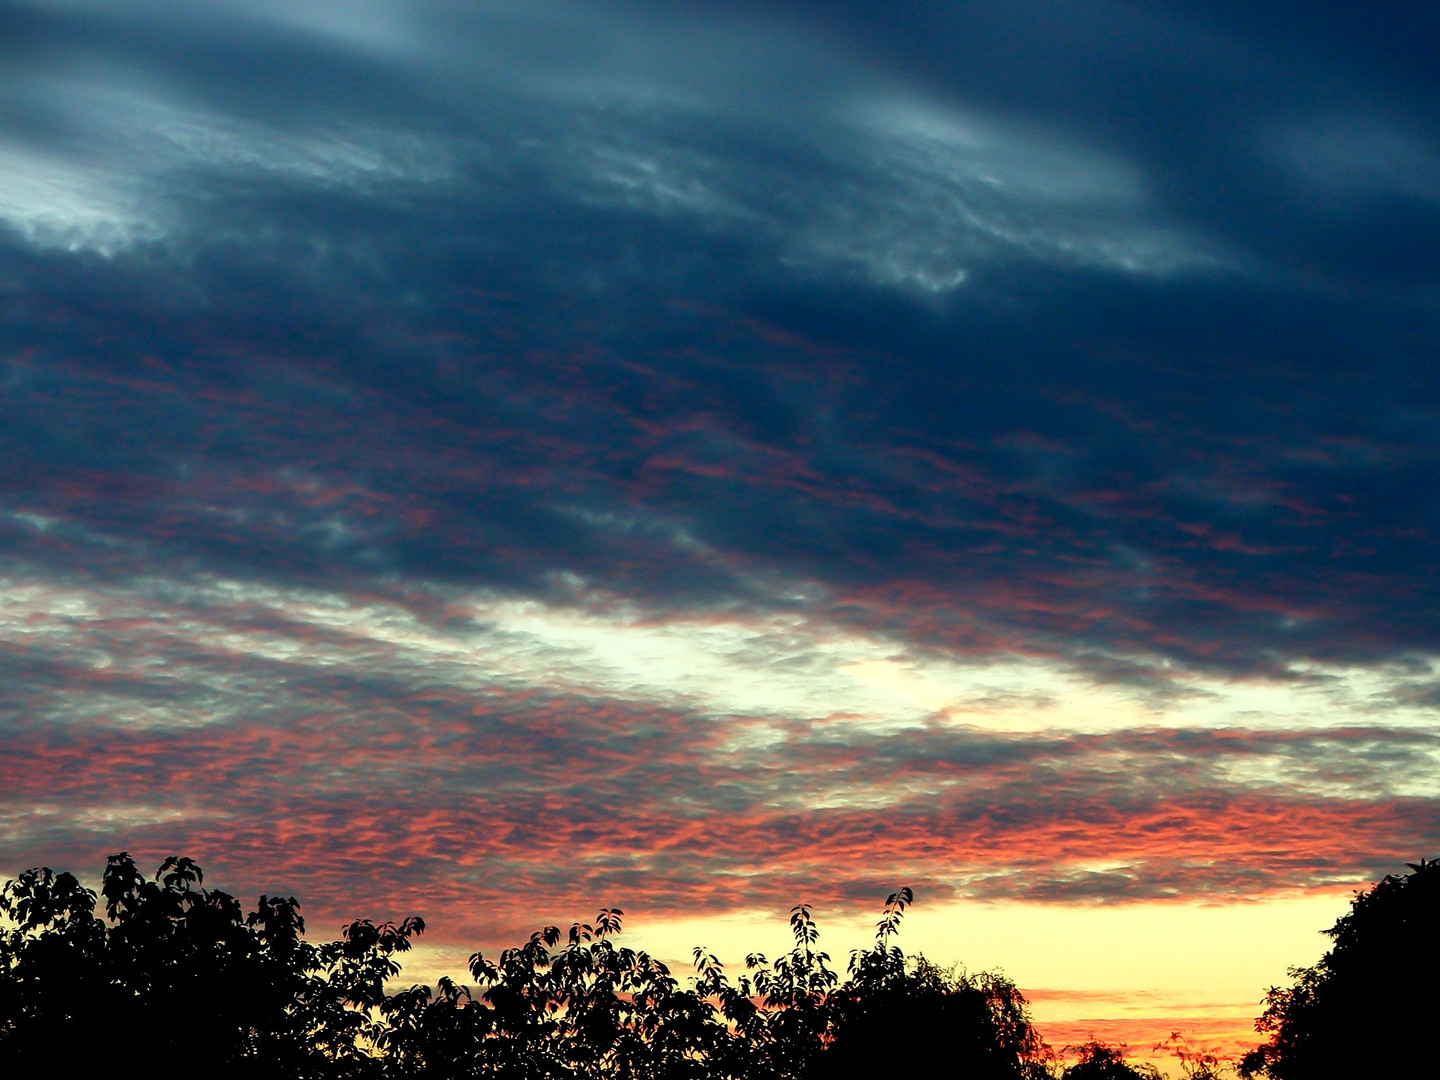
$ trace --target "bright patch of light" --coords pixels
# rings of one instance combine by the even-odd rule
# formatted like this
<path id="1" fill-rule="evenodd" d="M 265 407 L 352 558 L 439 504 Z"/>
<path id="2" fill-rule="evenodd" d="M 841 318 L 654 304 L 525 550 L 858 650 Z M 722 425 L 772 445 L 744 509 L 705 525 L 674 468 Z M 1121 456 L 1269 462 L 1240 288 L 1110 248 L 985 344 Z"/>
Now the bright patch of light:
<path id="1" fill-rule="evenodd" d="M 154 236 L 156 231 L 143 220 L 118 184 L 97 169 L 36 152 L 17 145 L 0 143 L 0 218 L 36 246 L 73 250 L 92 249 L 109 255 L 136 240 Z"/>
<path id="2" fill-rule="evenodd" d="M 465 620 L 435 626 L 399 604 L 226 580 L 190 585 L 153 581 L 104 591 L 11 582 L 0 599 L 0 639 L 40 641 L 80 656 L 85 650 L 104 653 L 117 672 L 143 668 L 147 656 L 184 646 L 198 665 L 204 653 L 249 657 L 305 667 L 388 671 L 398 678 L 441 679 L 453 688 L 480 695 L 495 687 L 526 688 L 654 703 L 712 716 L 831 725 L 835 734 L 887 735 L 934 725 L 1009 733 L 1100 732 L 1152 727 L 1322 731 L 1334 727 L 1411 724 L 1427 731 L 1437 723 L 1433 707 L 1385 695 L 1394 673 L 1360 668 L 1297 671 L 1286 681 L 1228 680 L 1156 666 L 1156 681 L 1171 691 L 1157 698 L 1152 688 L 1094 682 L 1081 667 L 1009 654 L 961 658 L 917 650 L 902 641 L 866 635 L 806 612 L 705 617 L 656 615 L 626 603 L 597 599 L 566 606 L 485 591 L 447 595 L 448 610 L 467 612 Z M 735 729 L 734 740 L 763 744 L 779 739 L 779 728 Z M 115 624 L 151 645 L 119 649 L 109 630 Z M 150 723 L 172 708 L 146 703 Z M 183 677 L 175 661 L 166 677 Z"/>

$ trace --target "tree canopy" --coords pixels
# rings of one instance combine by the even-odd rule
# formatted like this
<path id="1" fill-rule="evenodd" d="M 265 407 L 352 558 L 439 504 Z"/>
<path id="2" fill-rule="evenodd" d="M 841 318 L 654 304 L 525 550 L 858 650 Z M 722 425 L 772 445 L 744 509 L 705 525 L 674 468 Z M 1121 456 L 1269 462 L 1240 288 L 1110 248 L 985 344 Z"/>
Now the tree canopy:
<path id="1" fill-rule="evenodd" d="M 1440 987 L 1430 966 L 1440 949 L 1440 859 L 1408 864 L 1411 874 L 1387 876 L 1369 890 L 1355 894 L 1350 911 L 1325 932 L 1334 944 L 1314 967 L 1291 969 L 1292 985 L 1268 990 L 1265 1011 L 1255 1026 L 1270 1039 L 1241 1062 L 1242 1074 L 1284 1080 L 1307 1080 L 1312 1077 L 1400 1075 L 1406 1062 L 1421 1056 L 1421 1043 L 1440 1015 Z"/>
<path id="2" fill-rule="evenodd" d="M 426 926 L 414 915 L 397 922 L 352 921 L 334 942 L 311 943 L 296 898 L 262 896 L 248 913 L 229 893 L 205 887 L 203 870 L 190 858 L 171 856 L 148 878 L 125 851 L 108 858 L 98 896 L 71 874 L 40 867 L 25 871 L 0 889 L 0 1062 L 15 1068 L 46 1069 L 62 1059 L 73 1068 L 112 1071 L 143 1061 L 230 1078 L 294 1080 L 462 1080 L 844 1080 L 881 1075 L 918 1064 L 966 1080 L 1156 1080 L 1154 1066 L 1128 1062 L 1121 1050 L 1090 1041 L 1067 1069 L 1035 1031 L 1024 995 L 1001 973 L 943 969 L 894 943 L 914 894 L 906 887 L 888 896 L 871 948 L 852 951 L 843 977 L 822 948 L 810 906 L 798 904 L 789 915 L 794 947 L 774 960 L 753 952 L 735 975 L 703 947 L 693 950 L 693 971 L 682 977 L 654 956 L 618 944 L 625 913 L 606 907 L 590 923 L 542 927 L 519 945 L 468 960 L 470 981 L 400 987 L 401 959 Z M 1440 943 L 1440 862 L 1424 861 L 1356 896 L 1349 912 L 1327 932 L 1334 944 L 1315 967 L 1291 970 L 1292 986 L 1270 989 L 1257 1029 L 1270 1039 L 1241 1062 L 1241 1074 L 1287 1080 L 1399 1072 L 1440 1005 L 1428 964 Z M 1222 1064 L 1210 1054 L 1170 1045 L 1192 1080 L 1216 1076 Z"/>
<path id="3" fill-rule="evenodd" d="M 946 972 L 919 958 L 908 961 L 893 940 L 913 895 L 907 887 L 889 897 L 872 949 L 854 953 L 843 981 L 818 943 L 819 931 L 807 905 L 790 912 L 795 948 L 772 961 L 757 952 L 735 978 L 708 952 L 697 948 L 688 985 L 650 954 L 617 945 L 624 912 L 603 908 L 592 923 L 545 927 L 497 956 L 471 955 L 468 985 L 441 978 L 436 985 L 394 989 L 402 956 L 425 927 L 422 919 L 350 922 L 337 942 L 310 943 L 296 898 L 262 896 L 249 913 L 227 892 L 205 888 L 203 871 L 191 858 L 168 857 L 150 879 L 124 851 L 107 860 L 98 897 L 71 874 L 40 867 L 26 871 L 0 889 L 0 1060 L 17 1068 L 45 1068 L 60 1058 L 81 1069 L 113 1070 L 123 1063 L 151 1061 L 222 1077 L 276 1077 L 300 1080 L 495 1077 L 511 1080 L 823 1080 L 869 1072 L 900 1046 L 942 1053 L 959 1074 L 1020 1080 L 1044 1074 L 1049 1052 L 1032 1028 L 1024 997 L 1003 975 Z"/>

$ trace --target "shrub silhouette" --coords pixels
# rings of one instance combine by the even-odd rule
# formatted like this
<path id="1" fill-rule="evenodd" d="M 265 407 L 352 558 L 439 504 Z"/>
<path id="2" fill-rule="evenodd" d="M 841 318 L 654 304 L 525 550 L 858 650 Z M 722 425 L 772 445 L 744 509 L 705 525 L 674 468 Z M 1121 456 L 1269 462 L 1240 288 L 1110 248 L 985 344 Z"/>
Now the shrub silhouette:
<path id="1" fill-rule="evenodd" d="M 1267 1008 L 1256 1024 L 1257 1030 L 1270 1034 L 1270 1041 L 1242 1059 L 1241 1075 L 1290 1080 L 1340 1076 L 1373 1076 L 1405 1072 L 1400 1056 L 1413 1056 L 1415 1043 L 1440 1017 L 1440 991 L 1433 973 L 1433 960 L 1440 948 L 1440 860 L 1420 861 L 1407 875 L 1386 877 L 1367 892 L 1357 894 L 1348 913 L 1325 932 L 1334 943 L 1316 966 L 1290 970 L 1294 982 L 1286 988 L 1271 987 L 1266 997 Z"/>

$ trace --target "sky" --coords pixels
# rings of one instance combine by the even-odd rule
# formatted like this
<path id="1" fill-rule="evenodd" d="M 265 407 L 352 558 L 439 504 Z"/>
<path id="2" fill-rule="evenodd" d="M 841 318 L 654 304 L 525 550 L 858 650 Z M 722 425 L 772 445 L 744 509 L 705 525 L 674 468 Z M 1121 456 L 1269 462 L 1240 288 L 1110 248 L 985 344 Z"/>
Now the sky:
<path id="1" fill-rule="evenodd" d="M 886 894 L 907 883 L 918 898 L 901 943 L 943 962 L 1003 967 L 1030 995 L 1042 1033 L 1058 1046 L 1096 1034 L 1146 1048 L 1176 1028 L 1220 1049 L 1245 1045 L 1265 988 L 1319 955 L 1353 891 L 1440 847 L 1440 96 L 1435 5 L 1047 2 L 232 2 L 0 2 L 0 876 L 42 863 L 96 877 L 107 852 L 193 856 L 219 887 L 299 895 L 319 938 L 353 917 L 426 916 L 415 977 L 612 905 L 626 909 L 630 939 L 666 956 L 783 948 L 788 907 L 809 901 L 835 958 L 864 943 Z"/>

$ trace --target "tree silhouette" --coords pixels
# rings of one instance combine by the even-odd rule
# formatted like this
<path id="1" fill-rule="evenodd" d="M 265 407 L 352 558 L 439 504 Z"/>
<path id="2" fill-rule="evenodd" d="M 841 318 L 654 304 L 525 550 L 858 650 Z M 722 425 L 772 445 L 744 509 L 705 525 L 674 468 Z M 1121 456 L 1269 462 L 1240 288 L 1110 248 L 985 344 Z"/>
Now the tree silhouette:
<path id="1" fill-rule="evenodd" d="M 73 876 L 42 867 L 26 871 L 0 889 L 0 1062 L 17 1070 L 67 1066 L 104 1075 L 143 1066 L 245 1080 L 837 1080 L 885 1074 L 921 1062 L 966 1080 L 1155 1080 L 1153 1067 L 1128 1065 L 1119 1051 L 1091 1042 L 1064 1072 L 1034 1029 L 1024 997 L 1004 975 L 941 968 L 919 955 L 907 958 L 895 941 L 914 895 L 908 887 L 889 894 L 872 947 L 853 951 L 844 980 L 832 967 L 810 905 L 796 905 L 789 914 L 794 947 L 772 961 L 755 952 L 733 980 L 717 957 L 698 947 L 688 985 L 648 953 L 617 945 L 624 912 L 606 907 L 589 923 L 545 927 L 495 956 L 471 955 L 468 986 L 443 977 L 433 986 L 395 987 L 403 957 L 426 927 L 414 916 L 395 922 L 353 921 L 332 942 L 311 943 L 296 898 L 263 896 L 247 914 L 231 895 L 205 887 L 203 870 L 190 858 L 171 856 L 148 878 L 125 852 L 109 857 L 97 897 Z M 1434 946 L 1434 864 L 1424 863 L 1407 879 L 1387 879 L 1332 931 L 1336 948 L 1291 991 L 1272 990 L 1268 1021 L 1276 1037 L 1256 1061 L 1281 1080 L 1315 1074 L 1289 1069 L 1312 1045 L 1310 1009 L 1350 1007 L 1336 980 L 1375 975 L 1356 957 L 1392 957 L 1402 945 Z M 1181 1054 L 1188 1076 L 1210 1075 L 1213 1058 Z"/>
<path id="2" fill-rule="evenodd" d="M 816 1080 L 883 1075 L 903 1060 L 933 1061 L 947 1073 L 979 1080 L 1017 1080 L 1048 1075 L 1049 1051 L 1031 1025 L 1025 1000 L 1013 983 L 997 973 L 972 974 L 943 969 L 920 957 L 908 962 L 899 947 L 891 944 L 914 894 L 906 887 L 890 895 L 878 925 L 873 949 L 851 953 L 849 982 L 830 996 L 831 1026 L 828 1044 L 808 1074 Z"/>
<path id="3" fill-rule="evenodd" d="M 1154 1047 L 1156 1051 L 1167 1050 L 1179 1061 L 1182 1080 L 1217 1080 L 1230 1074 L 1232 1063 L 1201 1047 L 1195 1047 L 1180 1032 L 1176 1031 Z"/>
<path id="4" fill-rule="evenodd" d="M 1408 1071 L 1403 1063 L 1418 1056 L 1418 1045 L 1440 1015 L 1440 992 L 1432 967 L 1440 945 L 1440 860 L 1423 860 L 1404 876 L 1388 876 L 1352 901 L 1351 910 L 1325 932 L 1334 943 L 1315 967 L 1291 969 L 1292 984 L 1286 988 L 1271 987 L 1266 996 L 1266 1010 L 1256 1023 L 1257 1030 L 1270 1035 L 1269 1041 L 1242 1060 L 1241 1075 L 1288 1080 L 1341 1076 L 1371 1076 Z"/>
<path id="5" fill-rule="evenodd" d="M 358 922 L 346 928 L 342 940 L 319 948 L 302 941 L 304 926 L 296 899 L 263 897 L 247 917 L 230 894 L 203 888 L 203 871 L 189 858 L 170 856 L 148 880 L 125 852 L 109 857 L 100 888 L 108 925 L 93 916 L 97 897 L 71 875 L 42 867 L 26 871 L 0 889 L 0 912 L 11 925 L 0 937 L 0 1058 L 14 1066 L 48 1067 L 58 1055 L 77 1067 L 115 1071 L 141 1059 L 187 1070 L 197 1066 L 218 1077 L 363 1077 L 377 1072 L 371 1048 L 383 1030 L 372 1013 L 386 1001 L 383 984 L 400 969 L 393 959 L 424 926 L 414 918 L 397 926 Z"/>
<path id="6" fill-rule="evenodd" d="M 104 924 L 92 916 L 97 897 L 69 873 L 54 874 L 48 866 L 27 870 L 0 889 L 0 910 L 12 924 L 0 937 L 0 1046 L 15 1067 L 37 1067 L 46 1062 L 54 1047 L 70 1043 L 92 1014 L 95 998 L 105 985 L 97 959 L 104 942 Z"/>
<path id="7" fill-rule="evenodd" d="M 1078 1061 L 1064 1070 L 1061 1080 L 1160 1080 L 1161 1075 L 1158 1069 L 1151 1064 L 1133 1065 L 1126 1061 L 1124 1051 L 1093 1040 L 1078 1047 Z"/>

